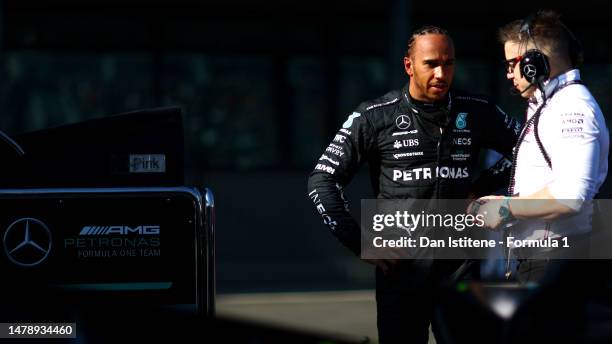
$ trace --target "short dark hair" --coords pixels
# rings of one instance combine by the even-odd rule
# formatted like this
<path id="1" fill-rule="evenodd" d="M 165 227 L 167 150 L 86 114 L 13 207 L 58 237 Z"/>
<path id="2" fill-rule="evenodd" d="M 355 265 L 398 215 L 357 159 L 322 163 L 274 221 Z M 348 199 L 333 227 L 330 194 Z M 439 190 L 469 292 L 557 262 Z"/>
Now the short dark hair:
<path id="1" fill-rule="evenodd" d="M 569 56 L 573 66 L 579 66 L 582 62 L 582 51 L 580 43 L 566 26 L 562 23 L 560 14 L 551 10 L 541 10 L 531 16 L 530 37 L 522 30 L 527 20 L 515 20 L 500 28 L 498 32 L 498 39 L 503 45 L 507 42 L 515 42 L 527 45 L 531 39 L 535 42 L 536 46 L 545 46 L 549 48 L 552 54 Z"/>
<path id="2" fill-rule="evenodd" d="M 452 39 L 449 34 L 447 30 L 444 29 L 437 26 L 430 25 L 426 25 L 419 28 L 412 33 L 408 42 L 407 48 L 406 50 L 405 57 L 409 57 L 413 48 L 415 40 L 420 36 L 431 34 L 439 34 L 448 37 L 452 43 Z"/>

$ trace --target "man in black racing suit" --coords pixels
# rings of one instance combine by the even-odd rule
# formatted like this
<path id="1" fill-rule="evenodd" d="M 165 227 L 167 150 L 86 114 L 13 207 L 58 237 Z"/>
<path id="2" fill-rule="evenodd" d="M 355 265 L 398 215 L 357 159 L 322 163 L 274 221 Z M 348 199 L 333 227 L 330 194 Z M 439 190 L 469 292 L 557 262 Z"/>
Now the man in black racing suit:
<path id="1" fill-rule="evenodd" d="M 501 109 L 484 98 L 449 90 L 454 71 L 454 49 L 452 41 L 445 30 L 428 26 L 418 30 L 412 35 L 404 62 L 410 81 L 403 89 L 394 91 L 372 101 L 364 102 L 350 115 L 320 158 L 309 178 L 308 192 L 318 211 L 335 236 L 356 255 L 360 255 L 361 244 L 359 224 L 350 214 L 342 191 L 366 160 L 369 164 L 372 186 L 378 199 L 466 199 L 471 193 L 480 194 L 504 187 L 508 174 L 499 171 L 509 171 L 510 160 L 503 158 L 490 170 L 482 172 L 477 182 L 472 182 L 481 148 L 489 148 L 509 157 L 521 127 L 517 121 L 503 113 Z M 433 316 L 436 288 L 460 271 L 477 273 L 477 265 L 463 260 L 423 260 L 363 259 L 376 265 L 376 290 L 378 331 L 380 343 L 426 343 Z"/>

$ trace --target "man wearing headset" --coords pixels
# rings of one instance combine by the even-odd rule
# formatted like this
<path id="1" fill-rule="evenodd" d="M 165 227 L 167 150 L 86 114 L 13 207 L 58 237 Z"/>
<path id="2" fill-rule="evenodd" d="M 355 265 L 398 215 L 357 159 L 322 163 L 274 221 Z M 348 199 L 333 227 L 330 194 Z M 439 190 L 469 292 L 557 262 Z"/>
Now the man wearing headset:
<path id="1" fill-rule="evenodd" d="M 342 191 L 363 164 L 368 162 L 372 184 L 377 199 L 466 199 L 470 192 L 479 193 L 479 186 L 488 187 L 487 194 L 507 185 L 507 178 L 498 178 L 503 173 L 485 172 L 477 183 L 472 183 L 480 148 L 490 148 L 509 156 L 520 131 L 520 123 L 505 114 L 488 99 L 450 89 L 454 73 L 455 59 L 453 42 L 446 31 L 437 27 L 427 26 L 417 30 L 412 34 L 404 60 L 404 70 L 411 79 L 403 89 L 392 91 L 380 98 L 363 103 L 350 115 L 318 161 L 309 179 L 308 193 L 325 223 L 336 237 L 357 256 L 361 253 L 360 226 L 349 212 Z M 434 313 L 436 292 L 442 283 L 474 271 L 475 261 L 455 260 L 363 259 L 376 266 L 376 296 L 379 339 L 381 343 L 426 343 Z M 495 167 L 508 171 L 509 160 L 502 159 Z M 438 330 L 434 321 L 434 334 Z"/>
<path id="2" fill-rule="evenodd" d="M 504 229 L 512 237 L 525 243 L 541 242 L 542 248 L 527 249 L 516 247 L 510 250 L 519 261 L 517 278 L 520 283 L 537 282 L 560 261 L 552 265 L 550 258 L 579 258 L 577 249 L 585 246 L 591 231 L 592 201 L 607 176 L 608 166 L 609 136 L 604 117 L 598 104 L 580 78 L 578 67 L 582 61 L 582 54 L 579 43 L 569 29 L 561 22 L 557 13 L 550 11 L 541 11 L 523 20 L 516 20 L 499 29 L 499 37 L 504 46 L 507 79 L 512 82 L 516 93 L 528 100 L 527 118 L 518 142 L 514 149 L 514 162 L 508 196 L 488 196 L 480 199 L 479 213 L 485 214 L 486 227 L 501 228 L 510 221 L 516 223 Z"/>

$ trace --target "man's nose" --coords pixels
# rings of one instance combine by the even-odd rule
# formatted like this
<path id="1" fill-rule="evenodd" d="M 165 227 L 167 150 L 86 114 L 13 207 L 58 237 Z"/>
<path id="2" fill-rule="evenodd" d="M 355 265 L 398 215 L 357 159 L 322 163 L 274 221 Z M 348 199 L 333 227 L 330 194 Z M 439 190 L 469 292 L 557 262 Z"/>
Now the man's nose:
<path id="1" fill-rule="evenodd" d="M 437 66 L 434 70 L 434 76 L 439 79 L 442 79 L 446 73 L 443 66 Z"/>

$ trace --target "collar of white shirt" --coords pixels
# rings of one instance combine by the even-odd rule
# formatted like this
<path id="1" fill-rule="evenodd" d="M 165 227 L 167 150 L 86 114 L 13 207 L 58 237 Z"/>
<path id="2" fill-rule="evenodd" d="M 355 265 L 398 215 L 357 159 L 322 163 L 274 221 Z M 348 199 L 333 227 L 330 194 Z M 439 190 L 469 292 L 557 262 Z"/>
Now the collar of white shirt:
<path id="1" fill-rule="evenodd" d="M 544 81 L 544 89 L 547 99 L 550 98 L 559 87 L 569 82 L 576 80 L 580 80 L 580 73 L 578 69 L 572 69 L 551 79 Z M 538 88 L 533 95 L 529 100 L 529 104 L 540 104 L 543 99 L 541 90 Z"/>

